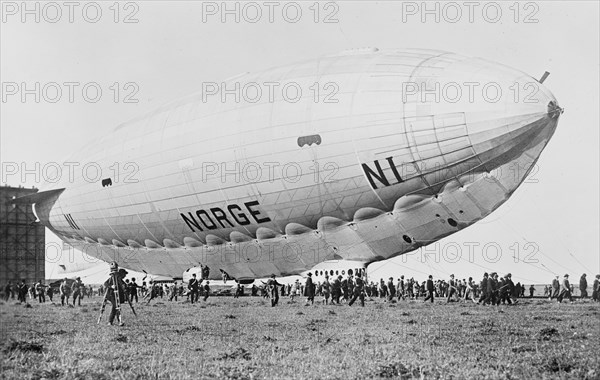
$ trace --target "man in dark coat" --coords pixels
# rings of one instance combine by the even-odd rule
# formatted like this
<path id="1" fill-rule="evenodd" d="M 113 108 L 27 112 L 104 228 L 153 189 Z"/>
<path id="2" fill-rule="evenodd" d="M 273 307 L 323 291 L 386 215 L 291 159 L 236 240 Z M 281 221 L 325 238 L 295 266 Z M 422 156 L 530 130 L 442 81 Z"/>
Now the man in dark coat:
<path id="1" fill-rule="evenodd" d="M 564 298 L 564 297 L 568 297 L 571 303 L 572 302 L 573 302 L 571 291 L 571 287 L 568 279 L 569 275 L 567 274 L 566 273 L 563 279 L 560 295 L 559 293 L 557 300 L 560 304 Z"/>
<path id="2" fill-rule="evenodd" d="M 315 288 L 312 278 L 312 274 L 310 271 L 307 276 L 308 276 L 306 280 L 304 291 L 306 298 L 307 296 L 307 301 L 306 305 L 310 304 L 308 303 L 314 304 Z"/>
<path id="3" fill-rule="evenodd" d="M 424 300 L 425 303 L 427 300 L 431 300 L 431 303 L 435 302 L 434 301 L 434 295 L 435 289 L 432 275 L 429 275 L 429 277 L 426 283 L 427 296 Z"/>
<path id="4" fill-rule="evenodd" d="M 587 290 L 588 285 L 586 277 L 586 276 L 585 272 L 581 277 L 580 279 L 579 286 L 581 297 L 581 299 L 583 299 L 587 298 L 588 295 Z"/>
<path id="5" fill-rule="evenodd" d="M 450 302 L 452 298 L 452 297 L 456 292 L 457 291 L 455 278 L 454 274 L 451 274 L 450 277 L 448 284 L 447 301 L 448 302 Z"/>
<path id="6" fill-rule="evenodd" d="M 558 281 L 559 276 L 556 276 L 554 280 L 552 282 L 552 292 L 550 296 L 550 300 L 551 300 L 558 297 L 560 289 L 560 284 L 559 279 Z"/>
<path id="7" fill-rule="evenodd" d="M 487 290 L 488 286 L 489 276 L 487 272 L 485 272 L 483 276 L 483 278 L 480 285 L 481 293 L 478 303 L 484 302 L 487 297 Z"/>
<path id="8" fill-rule="evenodd" d="M 393 277 L 389 277 L 389 279 L 387 285 L 389 291 L 388 292 L 388 301 L 390 301 L 390 302 L 395 298 L 396 292 L 396 286 L 395 286 L 393 281 Z"/>
<path id="9" fill-rule="evenodd" d="M 484 299 L 484 304 L 490 304 L 495 305 L 497 302 L 498 280 L 498 276 L 496 272 L 493 272 L 488 279 L 487 284 L 487 293 L 485 301 Z"/>
<path id="10" fill-rule="evenodd" d="M 332 287 L 332 302 L 336 302 L 338 304 L 340 303 L 340 299 L 342 290 L 342 282 L 341 284 L 342 277 L 343 276 L 339 275 L 338 276 L 334 281 Z"/>
<path id="11" fill-rule="evenodd" d="M 600 274 L 597 274 L 593 284 L 593 288 L 592 299 L 594 301 L 600 301 Z"/>
<path id="12" fill-rule="evenodd" d="M 357 272 L 355 280 L 355 284 L 353 290 L 353 296 L 349 303 L 348 304 L 350 307 L 355 302 L 357 298 L 360 298 L 362 308 L 365 304 L 364 287 L 364 283 L 361 277 L 361 273 Z"/>
<path id="13" fill-rule="evenodd" d="M 272 274 L 270 279 L 267 281 L 266 286 L 271 298 L 271 303 L 272 307 L 276 306 L 278 304 L 279 298 L 279 286 L 281 286 L 281 284 L 277 282 L 275 274 Z"/>
<path id="14" fill-rule="evenodd" d="M 191 278 L 188 284 L 188 288 L 190 291 L 190 296 L 191 302 L 193 305 L 193 303 L 198 301 L 199 292 L 199 288 L 200 284 L 195 273 L 193 273 Z"/>

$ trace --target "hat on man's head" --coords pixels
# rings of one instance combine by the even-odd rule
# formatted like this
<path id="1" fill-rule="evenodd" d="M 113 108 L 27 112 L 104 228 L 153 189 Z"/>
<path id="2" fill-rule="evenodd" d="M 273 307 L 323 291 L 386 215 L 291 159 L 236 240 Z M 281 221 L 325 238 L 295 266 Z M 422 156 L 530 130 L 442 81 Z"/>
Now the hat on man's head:
<path id="1" fill-rule="evenodd" d="M 569 277 L 569 275 L 567 274 L 565 274 L 564 277 Z"/>

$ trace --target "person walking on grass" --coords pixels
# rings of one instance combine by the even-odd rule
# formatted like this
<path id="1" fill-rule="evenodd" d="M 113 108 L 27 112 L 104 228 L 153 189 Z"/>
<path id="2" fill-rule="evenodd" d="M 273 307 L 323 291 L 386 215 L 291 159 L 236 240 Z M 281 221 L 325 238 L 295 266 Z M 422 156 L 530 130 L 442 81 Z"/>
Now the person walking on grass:
<path id="1" fill-rule="evenodd" d="M 356 275 L 354 288 L 353 289 L 353 297 L 347 305 L 352 306 L 355 301 L 359 298 L 361 303 L 362 308 L 363 307 L 365 306 L 364 285 L 364 281 L 362 279 L 361 274 L 359 271 Z"/>
<path id="2" fill-rule="evenodd" d="M 190 292 L 190 299 L 192 304 L 198 301 L 199 295 L 199 290 L 200 284 L 195 273 L 193 273 L 191 278 L 188 284 L 188 289 Z"/>
<path id="3" fill-rule="evenodd" d="M 586 277 L 586 276 L 585 272 L 581 277 L 579 283 L 580 295 L 581 299 L 583 299 L 587 298 L 588 295 L 587 290 L 588 285 Z"/>
<path id="4" fill-rule="evenodd" d="M 305 290 L 304 291 L 307 298 L 307 301 L 305 306 L 308 306 L 310 302 L 311 305 L 314 304 L 315 288 L 312 278 L 312 274 L 310 271 L 307 276 L 308 276 L 306 280 L 305 286 Z"/>
<path id="5" fill-rule="evenodd" d="M 573 302 L 573 300 L 571 292 L 571 287 L 568 279 L 569 275 L 565 273 L 563 280 L 561 288 L 561 291 L 557 298 L 558 303 L 562 303 L 562 301 L 565 297 L 569 297 L 570 302 Z"/>
<path id="6" fill-rule="evenodd" d="M 65 299 L 68 306 L 69 302 L 69 298 L 71 293 L 71 288 L 68 284 L 68 280 L 65 277 L 59 288 L 60 293 L 61 297 L 61 305 L 64 306 L 65 304 Z"/>
<path id="7" fill-rule="evenodd" d="M 555 277 L 552 282 L 552 287 L 550 297 L 549 299 L 551 300 L 558 297 L 560 289 L 559 275 Z"/>
<path id="8" fill-rule="evenodd" d="M 424 300 L 423 302 L 425 302 L 430 299 L 432 304 L 434 301 L 434 295 L 435 289 L 432 275 L 429 275 L 426 285 L 427 296 Z"/>

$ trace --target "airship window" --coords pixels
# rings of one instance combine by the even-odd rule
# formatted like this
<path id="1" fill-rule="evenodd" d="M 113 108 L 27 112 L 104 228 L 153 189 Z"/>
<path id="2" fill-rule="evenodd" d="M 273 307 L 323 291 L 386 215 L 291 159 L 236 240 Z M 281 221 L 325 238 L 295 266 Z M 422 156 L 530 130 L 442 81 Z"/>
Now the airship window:
<path id="1" fill-rule="evenodd" d="M 405 240 L 408 243 L 412 243 L 412 239 L 407 235 L 403 235 L 404 242 Z"/>
<path id="2" fill-rule="evenodd" d="M 456 227 L 458 224 L 454 219 L 450 218 L 449 217 L 448 222 L 452 227 Z"/>
<path id="3" fill-rule="evenodd" d="M 105 178 L 107 179 L 102 179 L 102 187 L 112 186 L 112 182 L 111 178 Z"/>
<path id="4" fill-rule="evenodd" d="M 317 134 L 313 135 L 311 135 L 298 137 L 297 142 L 299 147 L 303 147 L 305 145 L 311 146 L 313 144 L 320 145 L 322 141 L 321 136 Z"/>

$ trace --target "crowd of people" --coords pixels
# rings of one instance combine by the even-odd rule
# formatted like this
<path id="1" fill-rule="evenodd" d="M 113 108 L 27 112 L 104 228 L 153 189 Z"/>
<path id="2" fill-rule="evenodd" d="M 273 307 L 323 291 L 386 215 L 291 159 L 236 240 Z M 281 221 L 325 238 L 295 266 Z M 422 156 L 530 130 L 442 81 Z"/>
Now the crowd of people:
<path id="1" fill-rule="evenodd" d="M 296 297 L 307 297 L 307 304 L 314 303 L 315 296 L 323 297 L 324 304 L 332 303 L 337 304 L 344 302 L 351 306 L 358 297 L 364 306 L 364 298 L 380 298 L 388 301 L 419 300 L 434 302 L 434 298 L 443 298 L 445 302 L 464 301 L 471 301 L 478 304 L 488 305 L 513 304 L 520 298 L 526 297 L 526 291 L 532 299 L 536 290 L 534 285 L 527 286 L 518 282 L 514 284 L 511 272 L 501 277 L 496 272 L 484 273 L 481 281 L 476 281 L 471 277 L 462 280 L 456 279 L 452 273 L 447 281 L 443 279 L 434 280 L 432 275 L 425 281 L 419 282 L 413 278 L 407 279 L 401 275 L 395 282 L 393 276 L 386 281 L 382 278 L 378 283 L 364 281 L 364 272 L 358 271 L 354 273 L 350 270 L 346 276 L 341 275 L 333 276 L 326 274 L 323 280 L 315 282 L 309 272 L 304 285 L 298 279 L 293 283 L 285 285 L 278 283 L 274 276 L 261 287 L 262 297 L 271 298 L 273 307 L 278 304 L 279 294 L 283 296 L 288 295 L 293 303 Z M 574 286 L 569 283 L 569 275 L 565 274 L 561 283 L 557 276 L 546 290 L 545 296 L 549 295 L 550 300 L 556 298 L 559 303 L 567 299 L 573 303 Z M 599 287 L 600 275 L 596 275 L 592 288 L 592 301 L 600 301 L 600 294 Z M 579 286 L 581 299 L 585 299 L 588 295 L 587 291 L 588 285 L 585 273 L 580 278 Z"/>
<path id="2" fill-rule="evenodd" d="M 4 288 L 4 300 L 15 299 L 23 303 L 27 302 L 28 296 L 31 301 L 37 300 L 40 303 L 45 303 L 48 297 L 49 302 L 53 302 L 53 298 L 56 294 L 60 296 L 62 305 L 77 305 L 81 306 L 81 300 L 85 297 L 91 297 L 94 293 L 92 286 L 85 286 L 82 282 L 80 277 L 77 277 L 75 281 L 65 278 L 57 288 L 50 285 L 44 284 L 41 279 L 37 282 L 29 285 L 23 280 L 19 283 L 12 283 L 12 281 L 8 281 Z"/>
<path id="3" fill-rule="evenodd" d="M 471 276 L 467 279 L 456 279 L 453 274 L 447 279 L 434 280 L 431 274 L 425 282 L 401 276 L 395 280 L 391 276 L 386 282 L 383 278 L 376 282 L 367 282 L 364 270 L 354 272 L 350 269 L 348 273 L 331 275 L 327 273 L 319 280 L 313 279 L 313 274 L 309 273 L 304 281 L 297 280 L 287 284 L 280 284 L 273 275 L 268 281 L 252 285 L 249 295 L 270 298 L 272 306 L 277 305 L 280 296 L 288 296 L 291 302 L 295 302 L 296 298 L 306 297 L 306 304 L 313 304 L 316 297 L 322 297 L 324 304 L 338 304 L 345 303 L 352 305 L 357 299 L 364 305 L 365 298 L 379 298 L 387 301 L 418 300 L 433 302 L 438 297 L 448 302 L 459 301 L 470 301 L 485 305 L 513 304 L 518 298 L 533 297 L 536 289 L 533 285 L 527 286 L 519 282 L 515 284 L 510 273 L 500 277 L 497 272 L 485 273 L 480 281 L 475 281 Z M 125 299 L 130 302 L 138 302 L 140 298 L 148 304 L 154 299 L 165 298 L 171 301 L 186 300 L 193 304 L 201 298 L 206 301 L 211 293 L 210 281 L 198 278 L 193 274 L 189 282 L 177 281 L 169 283 L 148 281 L 138 284 L 135 278 L 123 279 L 122 289 Z M 40 281 L 28 286 L 24 280 L 17 285 L 9 281 L 4 288 L 4 300 L 16 299 L 20 302 L 26 302 L 27 297 L 40 303 L 46 302 L 46 296 L 51 303 L 56 294 L 60 295 L 61 305 L 81 306 L 81 300 L 94 294 L 106 297 L 110 289 L 105 283 L 95 290 L 90 286 L 84 285 L 79 277 L 75 281 L 64 278 L 57 289 Z M 572 302 L 575 286 L 569 282 L 569 275 L 565 274 L 561 282 L 558 275 L 549 285 L 544 286 L 544 297 L 561 302 L 567 299 Z M 579 279 L 580 299 L 588 298 L 588 283 L 585 273 Z M 593 280 L 591 300 L 600 302 L 600 292 L 599 288 L 600 274 Z M 244 296 L 244 287 L 238 283 L 234 292 L 234 297 Z"/>

